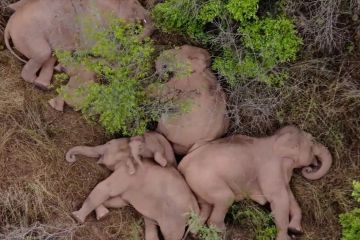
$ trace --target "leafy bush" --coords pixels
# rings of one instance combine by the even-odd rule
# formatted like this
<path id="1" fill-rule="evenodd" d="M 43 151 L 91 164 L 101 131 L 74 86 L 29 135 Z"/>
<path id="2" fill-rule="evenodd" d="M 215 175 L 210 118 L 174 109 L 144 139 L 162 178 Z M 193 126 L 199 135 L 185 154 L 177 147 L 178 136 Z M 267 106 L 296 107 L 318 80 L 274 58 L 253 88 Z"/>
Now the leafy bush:
<path id="1" fill-rule="evenodd" d="M 80 108 L 85 115 L 91 118 L 97 118 L 109 133 L 113 133 L 118 132 L 127 135 L 141 134 L 145 131 L 147 123 L 158 118 L 162 104 L 154 106 L 151 97 L 147 96 L 146 88 L 148 84 L 143 79 L 149 76 L 152 68 L 154 47 L 151 39 L 139 40 L 143 29 L 140 25 L 126 23 L 115 18 L 110 20 L 108 27 L 99 26 L 95 24 L 90 20 L 84 21 L 93 23 L 84 28 L 85 36 L 90 39 L 93 45 L 87 49 L 83 50 L 78 50 L 74 53 L 59 51 L 56 53 L 59 60 L 63 65 L 81 66 L 93 71 L 101 78 L 100 82 L 90 85 L 79 90 L 87 97 Z"/>
<path id="2" fill-rule="evenodd" d="M 359 239 L 360 233 L 360 208 L 357 208 L 347 213 L 341 214 L 340 217 L 340 222 L 342 226 L 342 239 L 345 240 L 355 240 Z M 360 182 L 356 181 L 353 182 L 353 187 L 354 191 L 353 191 L 352 195 L 359 204 L 360 202 Z"/>
<path id="3" fill-rule="evenodd" d="M 221 240 L 221 235 L 219 230 L 211 226 L 209 227 L 206 226 L 201 223 L 201 219 L 200 218 L 196 213 L 192 212 L 188 215 L 188 220 L 187 220 L 189 227 L 190 231 L 196 233 L 198 238 L 201 240 Z"/>
<path id="4" fill-rule="evenodd" d="M 302 40 L 297 35 L 293 22 L 285 16 L 264 16 L 260 17 L 257 15 L 259 2 L 258 0 L 229 0 L 225 1 L 215 0 L 167 0 L 163 3 L 160 3 L 154 8 L 153 13 L 157 26 L 162 30 L 166 32 L 173 32 L 184 33 L 191 38 L 212 48 L 213 52 L 216 57 L 213 65 L 213 69 L 226 79 L 231 86 L 248 81 L 250 79 L 255 79 L 273 85 L 280 85 L 287 79 L 287 73 L 283 71 L 278 70 L 278 65 L 294 60 Z"/>
<path id="5" fill-rule="evenodd" d="M 271 214 L 259 208 L 251 203 L 247 203 L 246 201 L 238 204 L 234 204 L 231 208 L 230 212 L 230 216 L 233 221 L 237 221 L 241 224 L 247 226 L 254 231 L 254 239 L 259 240 L 266 240 L 275 239 L 276 234 L 277 230 L 272 218 Z"/>
<path id="6" fill-rule="evenodd" d="M 258 0 L 241 0 L 243 1 L 235 0 L 229 0 L 226 6 L 226 9 L 230 12 L 234 19 L 239 21 L 241 22 L 245 22 L 250 20 L 257 19 L 256 12 L 257 14 L 258 6 Z"/>

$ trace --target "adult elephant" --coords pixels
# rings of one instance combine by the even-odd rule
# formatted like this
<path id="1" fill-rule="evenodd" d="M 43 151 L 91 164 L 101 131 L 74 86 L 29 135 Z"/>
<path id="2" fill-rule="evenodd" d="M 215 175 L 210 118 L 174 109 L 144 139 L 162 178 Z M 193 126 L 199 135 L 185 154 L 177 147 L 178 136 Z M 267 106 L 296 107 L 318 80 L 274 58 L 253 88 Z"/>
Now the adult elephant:
<path id="1" fill-rule="evenodd" d="M 188 104 L 187 109 L 179 112 L 171 112 L 162 114 L 158 124 L 157 131 L 161 133 L 173 144 L 174 150 L 177 154 L 184 155 L 195 144 L 213 140 L 224 135 L 227 131 L 229 124 L 229 120 L 227 115 L 225 95 L 215 76 L 210 69 L 211 59 L 209 52 L 204 49 L 187 45 L 177 48 L 164 51 L 156 61 L 156 71 L 162 75 L 173 76 L 166 82 L 161 94 L 175 100 L 175 102 Z"/>
<path id="2" fill-rule="evenodd" d="M 22 0 L 8 6 L 16 11 L 10 18 L 4 33 L 5 41 L 7 48 L 22 61 L 26 63 L 22 71 L 21 76 L 25 81 L 33 83 L 40 88 L 47 89 L 50 84 L 56 59 L 52 54 L 52 50 L 73 50 L 84 47 L 89 43 L 82 32 L 83 25 L 81 20 L 89 17 L 96 21 L 105 22 L 106 18 L 111 15 L 118 17 L 130 22 L 135 22 L 140 21 L 144 23 L 144 36 L 149 36 L 152 32 L 154 27 L 147 10 L 136 0 Z M 11 48 L 9 42 L 11 38 L 16 49 L 30 60 L 26 61 L 17 56 Z"/>
<path id="3" fill-rule="evenodd" d="M 315 143 L 311 135 L 293 126 L 287 126 L 276 132 L 272 137 L 256 138 L 238 135 L 216 140 L 201 146 L 195 149 L 185 156 L 179 165 L 179 169 L 200 201 L 201 219 L 223 230 L 225 229 L 224 219 L 228 209 L 234 201 L 239 201 L 245 198 L 249 198 L 261 204 L 270 203 L 272 212 L 278 231 L 277 240 L 289 239 L 288 230 L 295 232 L 301 232 L 301 210 L 290 188 L 289 183 L 294 168 L 303 168 L 302 173 L 305 178 L 312 180 L 318 179 L 325 175 L 330 169 L 332 162 L 331 154 L 326 147 L 319 143 Z"/>

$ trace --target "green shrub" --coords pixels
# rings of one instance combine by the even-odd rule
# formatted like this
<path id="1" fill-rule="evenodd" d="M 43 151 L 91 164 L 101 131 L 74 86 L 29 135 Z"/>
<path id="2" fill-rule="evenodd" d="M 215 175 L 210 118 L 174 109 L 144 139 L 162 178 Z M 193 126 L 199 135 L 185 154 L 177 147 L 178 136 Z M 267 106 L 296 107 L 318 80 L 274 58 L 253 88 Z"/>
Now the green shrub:
<path id="1" fill-rule="evenodd" d="M 234 19 L 241 22 L 245 22 L 251 20 L 257 19 L 256 12 L 257 14 L 258 6 L 258 0 L 229 0 L 226 6 L 226 8 L 230 13 Z"/>
<path id="2" fill-rule="evenodd" d="M 254 79 L 264 82 L 270 85 L 281 86 L 288 76 L 286 71 L 278 71 L 279 65 L 294 60 L 302 42 L 298 36 L 292 21 L 284 16 L 258 16 L 259 0 L 227 0 L 223 1 L 217 0 L 168 0 L 159 4 L 154 8 L 153 13 L 156 24 L 162 30 L 166 32 L 172 32 L 183 33 L 194 40 L 210 48 L 215 56 L 213 69 L 226 79 L 231 86 Z"/>
<path id="3" fill-rule="evenodd" d="M 358 240 L 360 235 L 360 208 L 357 208 L 351 211 L 340 215 L 340 223 L 342 226 L 342 240 Z M 354 191 L 353 191 L 352 195 L 359 204 L 360 202 L 360 182 L 356 181 L 353 182 L 353 187 Z"/>
<path id="4" fill-rule="evenodd" d="M 85 36 L 95 43 L 91 47 L 85 50 L 78 50 L 74 53 L 61 51 L 57 51 L 56 54 L 59 60 L 64 66 L 69 65 L 76 65 L 85 67 L 90 70 L 94 71 L 100 79 L 100 82 L 78 90 L 87 96 L 80 109 L 86 116 L 99 121 L 109 133 L 121 133 L 127 135 L 141 134 L 145 131 L 147 123 L 157 118 L 161 111 L 158 109 L 149 109 L 148 106 L 159 108 L 161 106 L 153 106 L 151 98 L 147 95 L 145 91 L 147 84 L 142 80 L 150 75 L 152 67 L 154 50 L 153 43 L 150 39 L 146 39 L 142 42 L 139 37 L 144 29 L 140 25 L 132 24 L 128 24 L 121 20 L 111 18 L 108 27 L 98 26 L 94 24 L 87 25 L 85 29 Z"/>
<path id="5" fill-rule="evenodd" d="M 250 52 L 254 53 L 265 68 L 273 68 L 276 64 L 283 63 L 288 61 L 295 60 L 299 45 L 301 42 L 297 36 L 292 21 L 286 18 L 282 17 L 277 19 L 266 18 L 255 22 L 256 23 L 247 24 L 239 29 L 242 35 L 242 42 L 245 48 Z"/>
<path id="6" fill-rule="evenodd" d="M 187 222 L 189 226 L 190 231 L 196 233 L 199 240 L 221 240 L 221 235 L 219 230 L 213 227 L 212 226 L 208 227 L 202 224 L 200 218 L 196 213 L 192 212 L 188 215 L 188 219 Z"/>
<path id="7" fill-rule="evenodd" d="M 245 201 L 241 203 L 233 205 L 230 210 L 230 216 L 233 221 L 237 221 L 242 225 L 244 225 L 253 230 L 254 234 L 254 239 L 259 240 L 268 240 L 275 239 L 277 232 L 277 230 L 272 217 L 270 213 L 266 212 L 258 207 L 252 204 Z"/>
<path id="8" fill-rule="evenodd" d="M 183 0 L 179 1 L 175 0 L 170 0 L 163 3 L 157 4 L 152 13 L 153 16 L 156 21 L 157 27 L 166 32 L 183 32 L 195 39 L 200 39 L 203 37 L 202 24 L 199 20 L 199 11 L 197 1 L 191 0 Z"/>

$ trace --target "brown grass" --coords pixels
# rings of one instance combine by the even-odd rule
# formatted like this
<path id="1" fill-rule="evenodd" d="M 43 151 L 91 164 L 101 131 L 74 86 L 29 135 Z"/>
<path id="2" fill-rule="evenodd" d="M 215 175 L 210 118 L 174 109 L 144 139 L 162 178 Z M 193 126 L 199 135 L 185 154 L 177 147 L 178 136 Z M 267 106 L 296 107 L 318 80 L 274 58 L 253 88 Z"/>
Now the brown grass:
<path id="1" fill-rule="evenodd" d="M 317 1 L 291 1 L 294 5 L 288 5 L 289 12 L 297 17 L 296 22 L 305 41 L 302 53 L 303 59 L 289 66 L 291 78 L 283 87 L 276 89 L 257 82 L 250 83 L 229 93 L 229 107 L 233 120 L 232 131 L 255 136 L 261 136 L 272 133 L 281 126 L 288 124 L 295 124 L 314 135 L 317 140 L 328 146 L 334 157 L 334 165 L 328 175 L 318 181 L 307 181 L 296 173 L 290 183 L 303 211 L 303 226 L 306 232 L 302 239 L 331 240 L 340 240 L 340 227 L 338 221 L 338 215 L 355 207 L 350 195 L 352 179 L 360 179 L 360 56 L 354 52 L 350 55 L 344 54 L 346 45 L 355 33 L 350 31 L 356 26 L 343 26 L 336 21 L 342 18 L 341 8 L 336 1 Z M 142 237 L 142 230 L 137 227 L 141 224 L 141 217 L 129 208 L 114 211 L 102 221 L 96 221 L 94 217 L 89 217 L 84 225 L 79 225 L 71 218 L 70 213 L 79 207 L 94 186 L 108 175 L 107 171 L 86 158 L 70 166 L 64 159 L 64 152 L 72 146 L 82 144 L 95 145 L 105 142 L 107 138 L 102 129 L 84 120 L 78 113 L 68 110 L 63 114 L 55 112 L 46 103 L 55 93 L 45 93 L 20 80 L 21 65 L 6 51 L 0 53 L 0 239 L 60 239 L 137 239 Z M 237 224 L 229 224 L 229 239 L 252 239 L 252 233 Z M 178 44 L 177 39 L 169 35 L 165 38 L 158 33 L 159 41 L 166 44 L 172 41 Z M 316 49 L 327 52 L 328 58 L 313 58 Z M 312 11 L 302 20 L 298 11 L 305 8 Z M 318 26 L 322 21 L 316 22 L 317 11 L 326 20 L 324 25 Z M 351 5 L 346 9 L 353 11 L 359 7 L 355 1 L 350 1 Z M 0 11 L 0 26 L 4 24 L 4 15 Z M 339 53 L 336 57 L 328 55 L 335 50 Z"/>
<path id="2" fill-rule="evenodd" d="M 66 162 L 64 158 L 65 151 L 71 147 L 79 144 L 96 145 L 106 141 L 106 137 L 102 129 L 84 120 L 78 112 L 66 111 L 63 115 L 51 109 L 47 102 L 55 93 L 45 93 L 24 82 L 20 77 L 21 66 L 6 50 L 0 53 L 0 195 L 0 239 L 52 239 L 112 239 L 117 238 L 126 239 L 131 232 L 132 223 L 139 220 L 139 216 L 132 210 L 127 208 L 122 210 L 112 212 L 110 216 L 98 222 L 91 216 L 84 225 L 79 225 L 71 218 L 70 213 L 78 208 L 94 186 L 108 175 L 108 171 L 99 166 L 93 161 L 86 159 L 71 165 Z"/>

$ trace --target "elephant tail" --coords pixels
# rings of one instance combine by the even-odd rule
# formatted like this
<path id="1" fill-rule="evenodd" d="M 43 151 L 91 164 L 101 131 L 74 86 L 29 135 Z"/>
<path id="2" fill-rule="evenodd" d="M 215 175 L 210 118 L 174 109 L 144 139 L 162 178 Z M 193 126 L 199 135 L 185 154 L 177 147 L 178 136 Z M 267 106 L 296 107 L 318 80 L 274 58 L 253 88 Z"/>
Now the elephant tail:
<path id="1" fill-rule="evenodd" d="M 5 29 L 4 34 L 4 38 L 5 44 L 7 48 L 12 54 L 13 55 L 19 60 L 24 63 L 27 63 L 27 61 L 18 56 L 12 48 L 11 49 L 10 42 L 10 38 L 11 38 L 9 30 L 9 23 L 8 23 Z"/>

